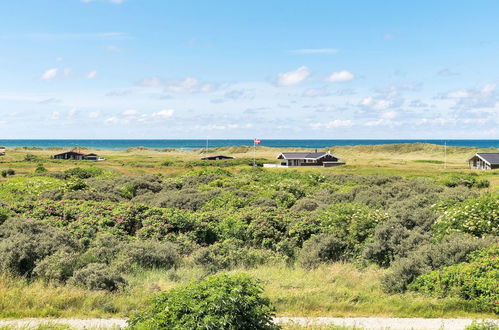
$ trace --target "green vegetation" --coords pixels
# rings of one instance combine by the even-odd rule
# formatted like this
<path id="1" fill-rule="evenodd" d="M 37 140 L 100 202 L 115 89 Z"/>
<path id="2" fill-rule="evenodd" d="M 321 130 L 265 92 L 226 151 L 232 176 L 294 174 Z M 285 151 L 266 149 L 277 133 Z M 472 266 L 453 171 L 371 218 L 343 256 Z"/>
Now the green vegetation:
<path id="1" fill-rule="evenodd" d="M 225 329 L 242 330 L 246 329 L 265 330 L 280 329 L 273 322 L 274 311 L 270 304 L 269 299 L 261 296 L 263 291 L 259 284 L 249 277 L 242 275 L 236 275 L 230 276 L 223 274 L 208 277 L 199 282 L 177 287 L 168 292 L 156 296 L 150 307 L 143 312 L 133 316 L 129 322 L 129 329 Z"/>
<path id="2" fill-rule="evenodd" d="M 277 315 L 298 316 L 463 316 L 492 317 L 497 314 L 497 293 L 491 289 L 497 282 L 496 246 L 499 224 L 499 198 L 496 171 L 475 174 L 462 168 L 452 169 L 464 149 L 449 149 L 449 169 L 442 169 L 435 158 L 440 149 L 425 145 L 342 148 L 347 158 L 360 157 L 345 167 L 289 170 L 252 167 L 252 155 L 222 162 L 193 159 L 201 152 L 136 150 L 106 154 L 107 161 L 88 167 L 82 163 L 49 159 L 43 150 L 9 152 L 1 166 L 13 168 L 16 174 L 0 180 L 0 317 L 68 316 L 136 316 L 134 326 L 140 329 L 142 322 L 169 322 L 166 315 L 152 316 L 159 307 L 173 306 L 182 295 L 195 294 L 200 287 L 218 297 L 229 293 L 221 290 L 234 285 L 258 296 L 256 309 L 271 311 L 267 299 L 275 306 Z M 209 311 L 189 297 L 189 308 L 201 312 Z M 275 150 L 260 149 L 257 156 L 263 163 L 271 150 L 274 157 Z M 211 313 L 202 316 L 219 325 L 220 317 Z M 370 167 L 374 158 L 379 160 L 379 167 Z M 233 148 L 244 156 L 245 148 Z M 228 153 L 229 148 L 215 152 Z M 402 152 L 397 160 L 392 156 Z"/>
<path id="3" fill-rule="evenodd" d="M 498 260 L 499 248 L 499 243 L 490 248 L 474 253 L 468 262 L 461 263 L 440 269 L 420 276 L 410 285 L 410 289 L 431 295 L 438 296 L 457 296 L 474 301 L 480 309 L 499 313 L 499 294 L 498 290 L 499 276 L 499 264 Z"/>

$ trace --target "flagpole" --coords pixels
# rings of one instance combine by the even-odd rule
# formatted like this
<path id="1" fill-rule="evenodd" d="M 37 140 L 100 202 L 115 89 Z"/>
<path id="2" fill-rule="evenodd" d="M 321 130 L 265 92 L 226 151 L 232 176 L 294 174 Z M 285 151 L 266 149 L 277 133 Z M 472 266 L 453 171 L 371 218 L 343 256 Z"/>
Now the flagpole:
<path id="1" fill-rule="evenodd" d="M 255 168 L 256 164 L 256 138 L 254 138 L 254 152 L 253 165 Z"/>

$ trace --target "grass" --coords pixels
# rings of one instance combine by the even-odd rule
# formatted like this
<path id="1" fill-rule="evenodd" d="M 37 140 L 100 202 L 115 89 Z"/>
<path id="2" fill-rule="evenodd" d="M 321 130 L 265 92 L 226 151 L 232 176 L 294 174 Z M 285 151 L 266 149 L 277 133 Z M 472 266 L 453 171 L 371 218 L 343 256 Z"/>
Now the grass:
<path id="1" fill-rule="evenodd" d="M 351 264 L 338 264 L 324 266 L 313 271 L 276 265 L 264 266 L 249 270 L 236 270 L 232 272 L 245 272 L 252 276 L 261 280 L 265 289 L 265 293 L 277 307 L 277 316 L 321 316 L 350 317 L 373 316 L 398 317 L 465 317 L 498 318 L 492 314 L 473 312 L 471 304 L 464 300 L 456 298 L 439 299 L 426 297 L 411 293 L 396 295 L 389 295 L 382 292 L 379 280 L 384 271 L 376 267 L 359 270 Z M 202 277 L 206 274 L 199 268 L 184 267 L 174 271 L 148 271 L 128 278 L 129 286 L 121 292 L 113 293 L 97 291 L 90 291 L 69 286 L 51 286 L 39 281 L 30 282 L 4 276 L 0 277 L 0 318 L 55 317 L 89 318 L 94 317 L 127 317 L 146 305 L 153 294 Z"/>

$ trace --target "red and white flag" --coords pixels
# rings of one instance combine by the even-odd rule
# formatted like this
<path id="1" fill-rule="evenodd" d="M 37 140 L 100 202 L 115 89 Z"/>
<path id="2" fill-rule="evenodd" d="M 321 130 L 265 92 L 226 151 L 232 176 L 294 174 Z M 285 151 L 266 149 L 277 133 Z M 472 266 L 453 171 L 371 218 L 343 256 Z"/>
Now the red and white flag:
<path id="1" fill-rule="evenodd" d="M 257 145 L 259 145 L 261 143 L 260 139 L 255 138 L 254 140 L 254 144 Z"/>

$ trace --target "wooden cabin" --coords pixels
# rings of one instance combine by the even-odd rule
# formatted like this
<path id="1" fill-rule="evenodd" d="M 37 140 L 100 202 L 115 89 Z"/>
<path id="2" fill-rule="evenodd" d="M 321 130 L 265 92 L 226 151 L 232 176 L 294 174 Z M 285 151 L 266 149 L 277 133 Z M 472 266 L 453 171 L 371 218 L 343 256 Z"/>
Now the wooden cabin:
<path id="1" fill-rule="evenodd" d="M 87 154 L 79 152 L 73 150 L 66 152 L 62 153 L 52 156 L 53 159 L 75 160 L 85 160 L 94 161 L 103 160 L 103 158 L 99 158 L 96 154 L 92 153 Z"/>
<path id="2" fill-rule="evenodd" d="M 286 152 L 278 155 L 277 159 L 281 160 L 280 166 L 285 167 L 310 166 L 316 166 L 329 167 L 343 165 L 346 163 L 340 161 L 340 158 L 327 152 L 315 152 L 311 153 L 305 152 Z"/>
<path id="3" fill-rule="evenodd" d="M 222 160 L 229 159 L 233 159 L 235 158 L 231 156 L 221 155 L 209 155 L 211 156 L 202 157 L 201 160 Z"/>
<path id="4" fill-rule="evenodd" d="M 468 160 L 470 168 L 470 169 L 487 170 L 494 169 L 498 169 L 499 167 L 499 153 L 476 153 L 475 155 Z"/>

